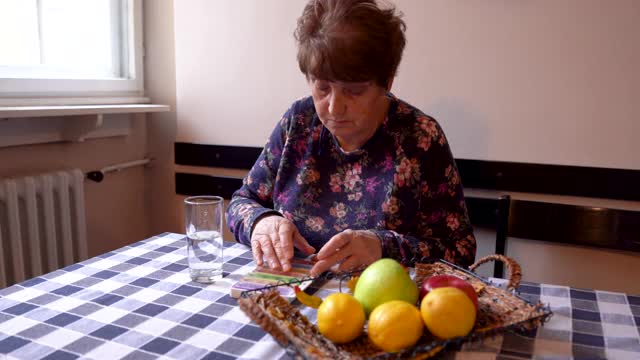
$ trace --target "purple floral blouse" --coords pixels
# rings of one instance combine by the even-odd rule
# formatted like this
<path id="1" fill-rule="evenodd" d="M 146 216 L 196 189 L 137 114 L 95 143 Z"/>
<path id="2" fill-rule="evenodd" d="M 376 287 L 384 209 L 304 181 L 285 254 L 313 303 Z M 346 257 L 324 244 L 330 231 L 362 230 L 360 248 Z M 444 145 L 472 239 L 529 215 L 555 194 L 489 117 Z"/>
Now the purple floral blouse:
<path id="1" fill-rule="evenodd" d="M 383 257 L 391 257 L 405 263 L 424 257 L 439 258 L 465 266 L 470 265 L 475 259 L 476 243 L 467 213 L 460 178 L 444 133 L 436 121 L 411 105 L 389 94 L 392 102 L 386 119 L 374 135 L 361 149 L 347 153 L 342 150 L 333 136 L 319 121 L 311 96 L 294 103 L 277 125 L 258 159 L 243 182 L 243 186 L 234 193 L 227 211 L 228 225 L 238 241 L 249 246 L 252 226 L 259 217 L 269 213 L 279 214 L 291 220 L 309 243 L 318 250 L 334 235 L 346 229 L 371 230 L 381 239 Z"/>

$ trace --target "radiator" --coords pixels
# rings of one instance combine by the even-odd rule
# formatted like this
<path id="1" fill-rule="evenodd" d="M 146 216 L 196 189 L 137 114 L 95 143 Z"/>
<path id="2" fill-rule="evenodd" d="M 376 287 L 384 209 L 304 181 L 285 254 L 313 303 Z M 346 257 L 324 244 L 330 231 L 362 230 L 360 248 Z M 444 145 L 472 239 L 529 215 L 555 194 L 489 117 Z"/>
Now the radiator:
<path id="1" fill-rule="evenodd" d="M 0 180 L 0 288 L 58 269 L 84 259 L 88 258 L 84 196 L 84 175 L 82 171 L 77 170 L 54 172 L 40 175 Z"/>

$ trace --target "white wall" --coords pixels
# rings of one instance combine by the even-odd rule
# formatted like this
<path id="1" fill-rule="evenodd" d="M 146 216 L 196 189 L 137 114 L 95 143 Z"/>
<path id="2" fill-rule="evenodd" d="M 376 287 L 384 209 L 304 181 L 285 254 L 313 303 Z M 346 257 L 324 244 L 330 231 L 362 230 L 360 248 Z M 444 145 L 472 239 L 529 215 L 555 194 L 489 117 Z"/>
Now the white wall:
<path id="1" fill-rule="evenodd" d="M 176 77 L 176 52 L 174 34 L 174 0 L 152 0 L 144 2 L 145 32 L 145 83 L 146 95 L 150 97 L 153 103 L 159 103 L 171 105 L 171 112 L 149 114 L 148 139 L 148 152 L 154 157 L 154 166 L 148 170 L 147 184 L 150 194 L 150 230 L 152 234 L 167 232 L 184 233 L 184 196 L 175 194 L 175 172 L 212 173 L 212 169 L 174 165 L 174 143 L 176 139 L 177 124 Z M 224 240 L 234 240 L 233 236 L 225 227 Z M 225 173 L 225 169 L 213 169 L 215 174 Z M 244 176 L 244 172 L 232 172 L 231 176 Z"/>
<path id="2" fill-rule="evenodd" d="M 526 0 L 520 1 L 498 0 L 457 1 L 443 0 L 396 0 L 399 9 L 404 12 L 408 28 L 408 45 L 393 89 L 396 94 L 436 117 L 445 129 L 457 158 L 640 169 L 640 144 L 635 138 L 640 132 L 637 120 L 640 114 L 640 41 L 640 2 L 632 0 Z M 281 0 L 260 1 L 193 0 L 175 2 L 175 38 L 177 141 L 208 144 L 262 146 L 274 125 L 293 100 L 308 93 L 295 59 L 295 45 L 292 34 L 305 1 Z M 640 255 L 587 248 L 563 246 L 510 238 L 508 253 L 522 263 L 526 280 L 640 293 L 640 284 L 626 275 L 629 267 L 640 267 Z M 492 252 L 494 233 L 480 230 L 480 255 Z M 222 174 L 225 169 L 201 169 L 189 168 L 190 172 Z M 636 202 L 621 207 L 640 209 L 640 203 Z M 180 197 L 175 196 L 174 203 L 179 205 Z"/>
<path id="3" fill-rule="evenodd" d="M 150 168 L 147 185 L 150 190 L 150 227 L 153 234 L 168 232 L 183 233 L 182 220 L 182 205 L 175 195 L 174 164 L 174 158 L 173 149 L 176 136 L 176 90 L 175 67 L 174 26 L 174 13 L 173 0 L 153 0 L 144 2 L 145 80 L 146 95 L 151 98 L 153 103 L 166 104 L 172 108 L 169 112 L 149 114 L 148 139 L 148 151 L 154 158 L 154 166 Z"/>
<path id="4" fill-rule="evenodd" d="M 636 39 L 640 30 L 640 3 L 634 0 L 577 0 L 503 1 L 396 0 L 397 7 L 406 14 L 408 45 L 393 92 L 439 119 L 451 141 L 456 157 L 476 159 L 640 169 L 640 144 L 633 136 L 639 134 L 640 99 L 640 42 Z M 293 100 L 308 93 L 295 60 L 295 46 L 292 33 L 305 1 L 277 0 L 263 1 L 194 0 L 175 2 L 178 117 L 178 141 L 201 143 L 262 146 L 272 127 Z"/>
<path id="5" fill-rule="evenodd" d="M 528 0 L 520 1 L 498 0 L 466 1 L 432 0 L 397 0 L 398 7 L 405 11 L 408 28 L 408 46 L 397 82 L 396 93 L 418 105 L 441 121 L 451 141 L 456 156 L 462 158 L 636 169 L 640 169 L 640 143 L 635 139 L 640 132 L 640 72 L 637 67 L 640 62 L 640 3 L 635 0 Z"/>
<path id="6" fill-rule="evenodd" d="M 263 146 L 274 125 L 294 100 L 307 93 L 304 77 L 299 72 L 295 58 L 295 44 L 292 36 L 296 19 L 302 11 L 305 1 L 277 0 L 262 1 L 206 0 L 175 1 L 175 15 L 177 110 L 179 122 L 177 140 L 185 142 L 226 145 L 242 145 Z"/>

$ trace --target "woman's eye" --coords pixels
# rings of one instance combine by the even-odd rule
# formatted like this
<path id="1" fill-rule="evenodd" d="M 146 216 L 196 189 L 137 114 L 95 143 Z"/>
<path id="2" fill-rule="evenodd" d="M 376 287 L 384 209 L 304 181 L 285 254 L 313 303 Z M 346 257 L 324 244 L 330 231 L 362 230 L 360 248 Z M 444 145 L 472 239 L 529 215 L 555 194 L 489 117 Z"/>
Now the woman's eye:
<path id="1" fill-rule="evenodd" d="M 347 88 L 345 89 L 347 93 L 348 93 L 351 95 L 361 95 L 365 92 L 366 88 L 367 87 L 355 87 L 351 88 Z"/>
<path id="2" fill-rule="evenodd" d="M 354 96 L 358 96 L 363 94 L 367 89 L 369 84 L 365 83 L 360 83 L 358 84 L 350 84 L 344 87 L 345 92 L 350 95 Z"/>
<path id="3" fill-rule="evenodd" d="M 316 82 L 315 84 L 315 88 L 318 93 L 326 94 L 327 93 L 330 91 L 330 86 L 328 83 L 324 82 Z"/>

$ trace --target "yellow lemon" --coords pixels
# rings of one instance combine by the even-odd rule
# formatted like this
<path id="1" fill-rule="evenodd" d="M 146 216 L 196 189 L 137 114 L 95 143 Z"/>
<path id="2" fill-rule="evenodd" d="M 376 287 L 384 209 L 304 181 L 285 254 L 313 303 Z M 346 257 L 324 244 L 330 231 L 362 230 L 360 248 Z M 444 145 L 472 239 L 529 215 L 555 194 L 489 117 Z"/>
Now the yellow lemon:
<path id="1" fill-rule="evenodd" d="M 365 320 L 365 313 L 361 304 L 351 295 L 344 293 L 334 293 L 324 299 L 318 308 L 317 317 L 317 324 L 319 332 L 335 343 L 339 344 L 349 342 L 358 337 L 363 331 Z"/>
<path id="2" fill-rule="evenodd" d="M 476 317 L 476 310 L 474 305 L 470 298 L 460 289 L 452 287 L 442 287 L 431 290 L 423 299 L 421 303 L 421 314 L 425 324 L 431 333 L 435 336 L 442 339 L 449 339 L 455 337 L 467 335 L 474 326 Z"/>
<path id="3" fill-rule="evenodd" d="M 368 326 L 368 337 L 376 346 L 387 352 L 396 352 L 413 345 L 418 341 L 423 332 L 424 325 L 421 318 L 420 311 L 413 305 L 401 300 L 393 300 L 377 306 L 370 314 Z"/>

